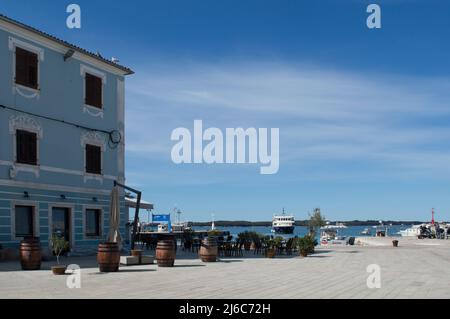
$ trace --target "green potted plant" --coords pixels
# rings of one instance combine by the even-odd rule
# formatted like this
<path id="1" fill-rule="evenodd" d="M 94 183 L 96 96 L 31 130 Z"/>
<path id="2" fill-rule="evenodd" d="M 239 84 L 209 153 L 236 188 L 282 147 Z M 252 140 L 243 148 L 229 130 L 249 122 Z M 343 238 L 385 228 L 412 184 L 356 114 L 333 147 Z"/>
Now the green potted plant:
<path id="1" fill-rule="evenodd" d="M 276 254 L 276 243 L 275 239 L 269 238 L 271 237 L 267 237 L 263 239 L 266 247 L 265 252 L 265 257 L 268 258 L 274 258 Z"/>
<path id="2" fill-rule="evenodd" d="M 223 233 L 219 230 L 210 230 L 210 232 L 209 230 L 207 234 L 208 236 L 209 237 L 217 237 L 221 235 Z"/>
<path id="3" fill-rule="evenodd" d="M 243 243 L 245 252 L 246 251 L 249 251 L 251 247 L 252 240 L 251 239 L 251 234 L 249 231 L 245 231 L 238 234 L 238 240 Z"/>
<path id="4" fill-rule="evenodd" d="M 313 237 L 309 235 L 306 235 L 306 236 L 298 238 L 296 244 L 298 248 L 299 252 L 302 257 L 307 257 L 309 253 L 310 254 L 314 253 L 315 245 L 315 241 Z"/>
<path id="5" fill-rule="evenodd" d="M 57 265 L 52 266 L 51 268 L 54 275 L 64 275 L 67 267 L 66 265 L 61 265 L 60 262 L 60 258 L 61 254 L 69 249 L 69 242 L 65 240 L 65 238 L 64 237 L 53 234 L 52 239 L 52 249 L 54 254 L 55 254 L 57 261 Z"/>
<path id="6" fill-rule="evenodd" d="M 251 246 L 250 248 L 254 250 L 257 249 L 258 246 L 260 246 L 260 243 L 263 241 L 264 237 L 262 234 L 255 232 L 251 232 Z"/>
<path id="7" fill-rule="evenodd" d="M 282 239 L 284 238 L 280 236 L 276 236 L 274 239 L 275 247 L 277 248 L 281 247 L 282 244 L 284 239 Z"/>

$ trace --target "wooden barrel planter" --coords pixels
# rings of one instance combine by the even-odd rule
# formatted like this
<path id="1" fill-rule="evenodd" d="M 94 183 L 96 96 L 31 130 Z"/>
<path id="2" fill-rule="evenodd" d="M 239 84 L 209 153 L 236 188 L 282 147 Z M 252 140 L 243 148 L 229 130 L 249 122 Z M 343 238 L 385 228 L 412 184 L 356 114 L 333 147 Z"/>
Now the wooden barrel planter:
<path id="1" fill-rule="evenodd" d="M 39 270 L 41 267 L 41 258 L 42 260 L 40 242 L 38 238 L 26 238 L 20 242 L 19 252 L 21 264 L 23 270 Z"/>
<path id="2" fill-rule="evenodd" d="M 218 253 L 218 248 L 216 239 L 212 238 L 205 238 L 202 243 L 199 251 L 199 255 L 202 261 L 205 262 L 216 262 Z"/>
<path id="3" fill-rule="evenodd" d="M 268 258 L 274 258 L 276 254 L 276 249 L 274 248 L 269 248 L 265 250 L 265 257 Z"/>
<path id="4" fill-rule="evenodd" d="M 99 265 L 100 272 L 117 272 L 119 268 L 120 258 L 120 252 L 118 244 L 119 243 L 108 242 L 104 243 L 100 243 L 98 247 L 97 261 Z"/>
<path id="5" fill-rule="evenodd" d="M 176 253 L 175 244 L 173 240 L 160 240 L 162 241 L 158 241 L 156 251 L 156 257 L 157 263 L 159 267 L 173 267 L 174 265 L 175 257 Z"/>

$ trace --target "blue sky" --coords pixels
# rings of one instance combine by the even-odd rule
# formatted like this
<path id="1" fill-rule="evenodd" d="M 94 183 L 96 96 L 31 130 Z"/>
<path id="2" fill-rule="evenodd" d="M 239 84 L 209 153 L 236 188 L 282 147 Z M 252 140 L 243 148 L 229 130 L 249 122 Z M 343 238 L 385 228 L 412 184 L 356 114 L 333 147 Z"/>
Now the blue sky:
<path id="1" fill-rule="evenodd" d="M 115 57 L 137 72 L 127 80 L 127 183 L 143 190 L 145 199 L 155 203 L 156 212 L 170 212 L 176 204 L 188 220 L 209 220 L 213 212 L 216 219 L 268 220 L 283 207 L 303 220 L 313 208 L 319 207 L 329 219 L 379 219 L 428 220 L 432 206 L 437 210 L 437 219 L 450 219 L 449 179 L 450 175 L 450 107 L 450 41 L 450 4 L 443 1 L 392 0 L 388 1 L 337 0 L 307 1 L 69 1 L 41 1 L 1 0 L 0 12 L 93 51 L 100 51 L 104 57 Z M 202 119 L 206 127 L 280 127 L 280 169 L 277 175 L 259 175 L 259 165 L 174 165 L 170 158 L 171 147 L 170 134 L 175 127 L 192 127 L 194 119 Z M 65 27 L 65 7 L 75 2 L 82 7 L 82 30 L 70 30 Z M 382 10 L 382 29 L 370 31 L 365 25 L 368 3 L 379 3 Z"/>

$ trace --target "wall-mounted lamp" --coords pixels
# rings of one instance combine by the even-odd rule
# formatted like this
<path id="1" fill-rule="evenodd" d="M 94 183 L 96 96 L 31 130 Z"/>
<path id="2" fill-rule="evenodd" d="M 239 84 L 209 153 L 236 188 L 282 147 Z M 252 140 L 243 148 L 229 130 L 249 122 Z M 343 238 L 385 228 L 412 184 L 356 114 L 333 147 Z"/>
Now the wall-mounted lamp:
<path id="1" fill-rule="evenodd" d="M 64 61 L 65 61 L 73 56 L 75 52 L 73 49 L 69 49 L 65 54 L 64 57 Z"/>
<path id="2" fill-rule="evenodd" d="M 61 194 L 60 197 L 63 201 L 64 200 L 66 199 L 66 196 L 63 194 Z"/>
<path id="3" fill-rule="evenodd" d="M 30 197 L 28 192 L 26 191 L 24 191 L 24 196 L 25 198 L 29 198 Z"/>

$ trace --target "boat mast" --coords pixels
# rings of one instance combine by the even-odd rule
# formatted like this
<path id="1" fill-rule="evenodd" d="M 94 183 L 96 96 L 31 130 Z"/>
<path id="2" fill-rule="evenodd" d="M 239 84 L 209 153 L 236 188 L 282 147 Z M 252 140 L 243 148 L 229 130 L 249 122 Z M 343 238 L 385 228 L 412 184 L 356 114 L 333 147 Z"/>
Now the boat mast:
<path id="1" fill-rule="evenodd" d="M 181 215 L 182 213 L 180 209 L 175 208 L 177 216 L 177 224 L 181 224 Z"/>

